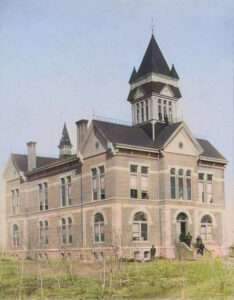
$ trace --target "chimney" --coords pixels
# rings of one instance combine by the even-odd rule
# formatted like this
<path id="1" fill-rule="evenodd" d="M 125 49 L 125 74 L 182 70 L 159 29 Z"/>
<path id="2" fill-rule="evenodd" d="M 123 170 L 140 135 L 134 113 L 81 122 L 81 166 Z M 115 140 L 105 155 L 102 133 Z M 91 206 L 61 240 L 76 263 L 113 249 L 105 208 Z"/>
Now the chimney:
<path id="1" fill-rule="evenodd" d="M 84 119 L 82 119 L 76 122 L 77 128 L 77 151 L 79 150 L 83 140 L 87 132 L 88 122 L 88 120 Z"/>
<path id="2" fill-rule="evenodd" d="M 31 141 L 27 143 L 28 155 L 28 171 L 30 171 L 35 168 L 36 168 L 36 142 Z"/>

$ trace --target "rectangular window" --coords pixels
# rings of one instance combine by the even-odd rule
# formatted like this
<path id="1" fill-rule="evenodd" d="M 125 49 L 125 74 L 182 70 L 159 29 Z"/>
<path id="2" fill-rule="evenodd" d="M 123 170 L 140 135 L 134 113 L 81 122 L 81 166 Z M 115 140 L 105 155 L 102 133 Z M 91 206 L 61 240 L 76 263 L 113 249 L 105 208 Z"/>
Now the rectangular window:
<path id="1" fill-rule="evenodd" d="M 184 199 L 184 194 L 183 181 L 183 177 L 179 177 L 178 182 L 179 180 L 179 199 Z"/>
<path id="2" fill-rule="evenodd" d="M 41 227 L 39 229 L 39 236 L 40 246 L 43 246 L 44 244 L 44 229 L 42 224 Z"/>
<path id="3" fill-rule="evenodd" d="M 139 229 L 139 224 L 133 224 L 133 240 L 136 241 L 140 240 L 140 229 L 139 231 L 140 227 Z"/>
<path id="4" fill-rule="evenodd" d="M 161 120 L 162 120 L 162 114 L 161 105 L 158 105 L 158 119 Z"/>
<path id="5" fill-rule="evenodd" d="M 130 178 L 130 194 L 131 198 L 137 198 L 137 189 L 138 185 L 137 180 L 138 182 L 137 171 L 137 166 L 135 165 L 131 165 L 130 168 L 130 173 L 131 171 Z"/>
<path id="6" fill-rule="evenodd" d="M 149 120 L 149 113 L 148 100 L 146 100 L 145 103 L 145 109 L 146 117 L 146 121 Z"/>
<path id="7" fill-rule="evenodd" d="M 199 180 L 204 180 L 204 174 L 203 173 L 199 173 Z"/>
<path id="8" fill-rule="evenodd" d="M 176 199 L 176 187 L 175 176 L 171 176 L 170 178 L 171 190 L 171 199 Z"/>
<path id="9" fill-rule="evenodd" d="M 136 104 L 136 108 L 137 118 L 136 116 L 137 120 L 137 125 L 140 121 L 140 112 L 139 103 Z"/>
<path id="10" fill-rule="evenodd" d="M 212 186 L 212 182 L 207 182 L 207 201 L 208 203 L 212 203 L 213 201 L 213 195 Z"/>
<path id="11" fill-rule="evenodd" d="M 66 189 L 65 178 L 61 178 L 61 187 L 62 201 L 62 206 L 66 206 Z"/>
<path id="12" fill-rule="evenodd" d="M 68 224 L 68 243 L 71 244 L 72 244 L 72 225 L 70 224 Z"/>
<path id="13" fill-rule="evenodd" d="M 71 189 L 71 176 L 68 176 L 67 179 L 67 201 L 68 205 L 72 205 Z"/>
<path id="14" fill-rule="evenodd" d="M 100 199 L 105 199 L 105 173 L 104 166 L 100 166 L 102 167 L 99 167 L 100 181 Z"/>
<path id="15" fill-rule="evenodd" d="M 144 102 L 141 102 L 141 120 L 143 123 L 145 119 L 144 118 Z"/>
<path id="16" fill-rule="evenodd" d="M 93 196 L 93 200 L 97 200 L 97 171 L 96 169 L 92 169 L 92 182 Z"/>
<path id="17" fill-rule="evenodd" d="M 211 174 L 207 174 L 207 181 L 212 181 L 213 175 Z"/>
<path id="18" fill-rule="evenodd" d="M 99 224 L 95 224 L 94 227 L 94 232 L 95 242 L 99 242 Z"/>
<path id="19" fill-rule="evenodd" d="M 199 182 L 199 201 L 203 203 L 205 202 L 204 193 L 204 183 L 203 182 Z"/>
<path id="20" fill-rule="evenodd" d="M 148 199 L 148 167 L 142 166 L 141 169 L 141 198 L 144 199 Z"/>
<path id="21" fill-rule="evenodd" d="M 146 241 L 147 239 L 147 224 L 145 223 L 141 223 L 141 240 Z"/>
<path id="22" fill-rule="evenodd" d="M 43 206 L 44 208 L 43 201 L 44 203 L 43 198 L 43 188 L 42 184 L 40 184 L 38 185 L 39 193 L 39 207 L 40 211 L 43 211 Z"/>
<path id="23" fill-rule="evenodd" d="M 65 244 L 66 244 L 66 225 L 64 224 L 62 224 L 62 243 Z"/>
<path id="24" fill-rule="evenodd" d="M 16 214 L 16 210 L 15 195 L 15 191 L 13 190 L 11 191 L 12 197 L 12 214 L 15 215 Z"/>
<path id="25" fill-rule="evenodd" d="M 45 183 L 43 184 L 44 190 L 44 204 L 45 210 L 48 210 L 48 191 L 47 187 L 48 189 L 47 183 Z"/>
<path id="26" fill-rule="evenodd" d="M 187 194 L 187 199 L 190 200 L 191 200 L 191 178 L 187 178 L 186 180 Z"/>

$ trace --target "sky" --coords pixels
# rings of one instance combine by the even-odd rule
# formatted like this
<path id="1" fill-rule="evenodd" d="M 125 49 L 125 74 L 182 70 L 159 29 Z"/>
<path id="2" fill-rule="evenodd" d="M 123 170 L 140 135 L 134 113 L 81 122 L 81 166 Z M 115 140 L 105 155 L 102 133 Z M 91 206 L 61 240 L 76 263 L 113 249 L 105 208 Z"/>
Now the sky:
<path id="1" fill-rule="evenodd" d="M 228 219 L 227 233 L 230 239 L 231 221 L 234 214 L 233 193 L 233 66 L 234 6 L 234 1 L 193 1 L 163 0 L 151 1 L 75 0 L 0 0 L 0 174 L 4 171 L 10 153 L 26 153 L 26 143 L 31 140 L 37 141 L 37 154 L 44 155 L 58 156 L 58 146 L 65 121 L 74 146 L 76 143 L 76 121 L 83 118 L 92 119 L 93 110 L 96 115 L 131 121 L 131 105 L 126 101 L 129 90 L 128 81 L 134 66 L 139 67 L 151 35 L 151 19 L 154 19 L 154 35 L 169 65 L 174 63 L 180 78 L 180 86 L 183 97 L 180 104 L 185 122 L 197 137 L 207 138 L 230 161 L 226 170 L 226 192 Z M 0 201 L 3 202 L 4 189 L 2 179 Z"/>

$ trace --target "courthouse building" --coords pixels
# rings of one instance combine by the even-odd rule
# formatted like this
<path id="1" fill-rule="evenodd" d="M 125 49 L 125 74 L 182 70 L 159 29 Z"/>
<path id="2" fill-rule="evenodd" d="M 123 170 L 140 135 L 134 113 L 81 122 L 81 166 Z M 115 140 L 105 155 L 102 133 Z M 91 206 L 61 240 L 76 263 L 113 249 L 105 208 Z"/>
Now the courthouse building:
<path id="1" fill-rule="evenodd" d="M 174 66 L 169 67 L 153 35 L 138 70 L 134 68 L 129 81 L 130 91 L 126 97 L 132 109 L 132 125 L 123 125 L 94 118 L 90 120 L 83 119 L 76 122 L 77 132 L 77 146 L 72 146 L 65 123 L 59 147 L 59 158 L 36 156 L 36 142 L 27 142 L 28 154 L 11 154 L 4 173 L 6 184 L 6 250 L 11 253 L 28 257 L 41 256 L 58 257 L 67 253 L 75 258 L 89 252 L 95 257 L 103 255 L 112 249 L 117 249 L 118 256 L 124 253 L 138 258 L 147 257 L 151 246 L 155 245 L 158 256 L 174 258 L 180 233 L 186 234 L 190 232 L 193 237 L 192 243 L 199 234 L 208 249 L 212 249 L 219 255 L 223 249 L 224 212 L 225 208 L 224 172 L 227 161 L 208 140 L 196 138 L 182 119 L 178 119 L 177 106 L 182 96 L 179 86 L 179 76 Z"/>

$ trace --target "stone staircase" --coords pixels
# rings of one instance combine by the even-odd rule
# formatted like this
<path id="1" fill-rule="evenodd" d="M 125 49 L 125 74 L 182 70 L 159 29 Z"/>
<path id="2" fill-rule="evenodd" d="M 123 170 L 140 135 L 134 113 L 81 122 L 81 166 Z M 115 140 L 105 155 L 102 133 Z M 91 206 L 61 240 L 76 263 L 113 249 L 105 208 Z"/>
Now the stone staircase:
<path id="1" fill-rule="evenodd" d="M 198 260 L 207 259 L 211 259 L 213 256 L 213 251 L 206 248 L 204 249 L 203 256 L 199 255 L 197 255 L 197 250 L 196 248 L 192 246 L 191 248 L 186 245 L 185 243 L 181 242 L 177 242 L 175 246 L 175 259 L 182 260 L 191 260 L 200 259 Z"/>

